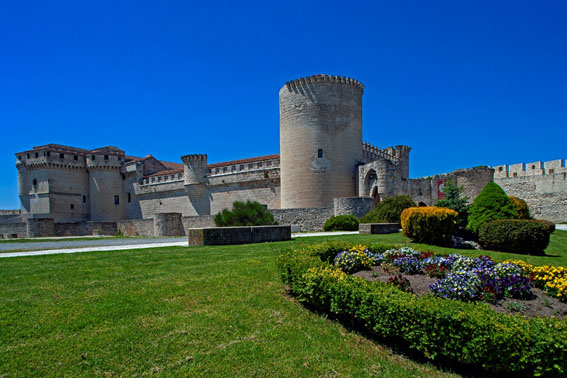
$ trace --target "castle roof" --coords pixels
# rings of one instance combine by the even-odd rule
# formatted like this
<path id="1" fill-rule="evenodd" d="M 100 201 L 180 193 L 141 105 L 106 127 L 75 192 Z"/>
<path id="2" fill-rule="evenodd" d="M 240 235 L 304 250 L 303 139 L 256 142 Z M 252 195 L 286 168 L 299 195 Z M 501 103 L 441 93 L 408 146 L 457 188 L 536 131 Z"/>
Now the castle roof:
<path id="1" fill-rule="evenodd" d="M 274 155 L 269 155 L 250 158 L 230 161 L 223 162 L 211 164 L 208 165 L 209 168 L 223 167 L 224 166 L 241 164 L 257 162 L 269 160 L 279 159 L 281 155 L 277 154 L 272 154 Z"/>

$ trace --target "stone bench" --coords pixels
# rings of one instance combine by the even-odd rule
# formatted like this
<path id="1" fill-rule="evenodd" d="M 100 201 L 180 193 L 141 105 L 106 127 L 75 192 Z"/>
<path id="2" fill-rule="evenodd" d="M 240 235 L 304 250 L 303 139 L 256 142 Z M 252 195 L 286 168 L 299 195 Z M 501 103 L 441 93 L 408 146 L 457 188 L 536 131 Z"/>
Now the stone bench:
<path id="1" fill-rule="evenodd" d="M 359 226 L 359 234 L 380 234 L 395 233 L 399 232 L 400 226 L 398 223 L 360 223 Z"/>
<path id="2" fill-rule="evenodd" d="M 269 242 L 291 240 L 291 226 L 256 226 L 234 227 L 191 228 L 187 231 L 189 242 L 189 246 L 216 245 L 246 244 L 251 243 Z"/>

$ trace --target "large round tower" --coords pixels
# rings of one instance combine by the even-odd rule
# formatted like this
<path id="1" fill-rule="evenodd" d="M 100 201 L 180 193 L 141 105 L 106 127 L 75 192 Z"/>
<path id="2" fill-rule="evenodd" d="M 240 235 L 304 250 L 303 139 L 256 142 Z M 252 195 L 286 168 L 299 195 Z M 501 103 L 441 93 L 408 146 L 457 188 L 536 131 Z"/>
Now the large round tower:
<path id="1" fill-rule="evenodd" d="M 356 80 L 344 77 L 324 75 L 317 75 L 287 82 L 279 91 L 280 113 L 281 208 L 325 207 L 333 205 L 333 198 L 356 196 L 356 166 L 362 162 L 362 97 L 364 86 Z"/>

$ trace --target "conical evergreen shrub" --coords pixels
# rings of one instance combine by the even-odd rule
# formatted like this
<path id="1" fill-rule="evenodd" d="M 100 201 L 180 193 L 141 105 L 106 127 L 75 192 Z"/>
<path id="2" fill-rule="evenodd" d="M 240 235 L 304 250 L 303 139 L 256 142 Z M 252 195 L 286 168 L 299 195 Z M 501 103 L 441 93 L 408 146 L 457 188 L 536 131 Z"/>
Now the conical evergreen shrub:
<path id="1" fill-rule="evenodd" d="M 510 199 L 502 188 L 498 185 L 494 183 L 488 183 L 474 200 L 469 210 L 468 224 L 467 227 L 477 234 L 480 225 L 494 220 L 505 219 L 517 219 L 518 215 Z"/>

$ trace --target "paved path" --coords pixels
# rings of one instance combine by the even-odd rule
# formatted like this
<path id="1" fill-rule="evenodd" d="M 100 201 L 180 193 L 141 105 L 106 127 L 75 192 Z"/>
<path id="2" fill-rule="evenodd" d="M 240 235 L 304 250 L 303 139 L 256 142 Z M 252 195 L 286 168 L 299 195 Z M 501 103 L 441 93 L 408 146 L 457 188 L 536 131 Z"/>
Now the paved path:
<path id="1" fill-rule="evenodd" d="M 185 238 L 158 238 L 154 239 L 115 239 L 59 241 L 50 242 L 10 243 L 0 244 L 0 247 L 9 246 L 3 250 L 24 249 L 30 249 L 27 251 L 0 253 L 0 258 L 30 256 L 72 253 L 79 253 L 97 251 L 111 251 L 116 250 L 139 249 L 179 246 L 184 247 L 188 247 L 188 240 Z M 292 237 L 301 237 L 324 236 L 358 234 L 358 230 L 353 232 L 330 232 L 300 233 L 292 234 Z M 68 248 L 73 245 L 77 246 L 82 245 L 82 248 Z M 43 250 L 31 250 L 32 249 L 37 249 L 37 246 L 43 247 Z"/>
<path id="2" fill-rule="evenodd" d="M 25 251 L 73 248 L 98 247 L 106 246 L 141 245 L 159 243 L 171 243 L 186 240 L 183 238 L 165 237 L 163 238 L 102 238 L 94 240 L 83 240 L 75 238 L 74 239 L 66 240 L 35 242 L 27 242 L 23 243 L 15 241 L 8 243 L 0 243 L 0 251 L 17 250 L 27 250 Z"/>

